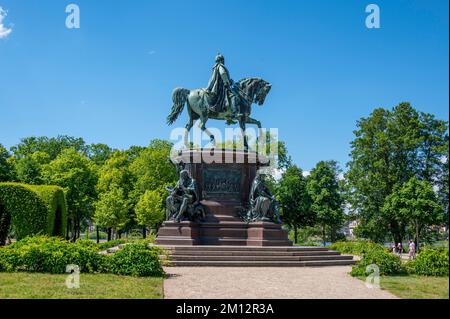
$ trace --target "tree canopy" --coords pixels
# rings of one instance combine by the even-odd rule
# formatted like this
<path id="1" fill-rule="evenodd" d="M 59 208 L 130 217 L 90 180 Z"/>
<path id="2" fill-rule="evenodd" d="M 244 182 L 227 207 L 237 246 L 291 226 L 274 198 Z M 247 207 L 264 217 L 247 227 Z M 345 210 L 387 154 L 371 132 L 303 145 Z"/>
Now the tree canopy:
<path id="1" fill-rule="evenodd" d="M 334 241 L 337 233 L 344 221 L 343 200 L 338 180 L 339 170 L 336 161 L 320 161 L 314 168 L 308 177 L 307 184 L 307 191 L 311 199 L 311 209 L 315 216 L 317 222 L 322 228 L 322 237 L 324 244 L 326 241 L 326 234 L 328 229 L 330 240 Z"/>
<path id="2" fill-rule="evenodd" d="M 11 157 L 10 156 L 9 152 L 0 144 L 0 182 L 3 182 L 12 180 L 13 176 L 13 168 L 9 161 L 7 160 Z"/>
<path id="3" fill-rule="evenodd" d="M 408 226 L 412 227 L 417 245 L 419 245 L 419 239 L 424 227 L 438 224 L 442 221 L 442 213 L 443 209 L 439 202 L 438 198 L 431 184 L 427 181 L 412 177 L 409 181 L 401 185 L 396 185 L 392 193 L 387 196 L 382 212 L 390 218 L 395 218 L 400 225 Z"/>
<path id="4" fill-rule="evenodd" d="M 314 225 L 315 219 L 315 215 L 311 208 L 311 199 L 306 189 L 306 179 L 303 175 L 303 171 L 295 165 L 292 165 L 287 168 L 276 187 L 277 199 L 280 204 L 281 216 L 284 222 L 289 226 L 294 229 L 294 241 L 296 244 L 298 237 L 297 232 L 298 228 Z"/>
<path id="5" fill-rule="evenodd" d="M 416 111 L 409 103 L 401 103 L 391 110 L 386 110 L 381 108 L 375 109 L 368 118 L 362 118 L 357 124 L 357 130 L 354 131 L 355 137 L 351 144 L 351 159 L 348 164 L 348 170 L 345 176 L 349 202 L 359 221 L 357 232 L 359 236 L 366 237 L 376 241 L 384 241 L 387 234 L 391 235 L 396 243 L 401 241 L 405 233 L 405 225 L 401 224 L 395 216 L 383 214 L 382 209 L 386 199 L 393 191 L 395 185 L 405 183 L 413 177 L 417 177 L 427 181 L 434 186 L 441 177 L 444 169 L 442 160 L 445 156 L 448 137 L 447 131 L 448 127 L 447 122 L 435 119 L 433 115 Z"/>

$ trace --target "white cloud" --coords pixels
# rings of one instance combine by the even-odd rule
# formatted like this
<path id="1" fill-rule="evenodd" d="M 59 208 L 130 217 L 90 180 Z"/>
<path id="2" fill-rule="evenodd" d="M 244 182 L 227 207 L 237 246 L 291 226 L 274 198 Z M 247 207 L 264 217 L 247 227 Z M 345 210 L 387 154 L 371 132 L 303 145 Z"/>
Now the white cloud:
<path id="1" fill-rule="evenodd" d="M 1 6 L 0 9 L 0 39 L 6 38 L 12 31 L 12 29 L 7 27 L 3 24 L 3 22 L 7 15 L 7 13 Z"/>
<path id="2" fill-rule="evenodd" d="M 273 176 L 276 181 L 279 181 L 280 180 L 282 176 L 285 171 L 285 169 L 279 169 L 275 168 L 273 172 Z"/>
<path id="3" fill-rule="evenodd" d="M 303 176 L 306 177 L 310 175 L 310 171 L 303 171 Z"/>

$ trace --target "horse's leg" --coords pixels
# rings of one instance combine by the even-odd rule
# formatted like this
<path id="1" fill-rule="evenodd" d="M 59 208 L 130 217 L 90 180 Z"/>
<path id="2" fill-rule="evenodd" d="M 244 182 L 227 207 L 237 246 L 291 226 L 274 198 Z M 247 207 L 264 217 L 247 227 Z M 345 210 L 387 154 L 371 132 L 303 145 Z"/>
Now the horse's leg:
<path id="1" fill-rule="evenodd" d="M 206 133 L 210 137 L 210 141 L 215 147 L 215 138 L 213 134 L 206 128 L 206 123 L 208 119 L 208 118 L 205 114 L 201 114 L 203 115 L 200 115 L 200 121 L 199 125 L 202 131 Z"/>
<path id="2" fill-rule="evenodd" d="M 188 108 L 188 112 L 189 120 L 185 127 L 186 129 L 184 138 L 184 142 L 185 146 L 189 149 L 190 147 L 188 143 L 188 138 L 189 132 L 193 126 L 194 124 L 194 115 L 189 103 L 189 100 L 187 103 Z"/>
<path id="3" fill-rule="evenodd" d="M 193 120 L 191 116 L 190 115 L 188 123 L 186 124 L 185 129 L 186 129 L 184 139 L 184 143 L 187 148 L 189 148 L 188 140 L 189 132 L 193 126 Z"/>
<path id="4" fill-rule="evenodd" d="M 206 105 L 206 101 L 202 97 L 204 93 L 203 90 L 196 90 L 191 92 L 191 96 L 188 102 L 188 107 L 191 117 L 193 121 L 200 119 L 200 121 L 198 124 L 199 128 L 209 136 L 212 143 L 215 144 L 215 137 L 205 126 L 208 119 L 208 105 Z"/>
<path id="5" fill-rule="evenodd" d="M 253 118 L 247 116 L 246 121 L 244 121 L 248 124 L 252 124 L 257 125 L 258 129 L 259 129 L 259 133 L 256 140 L 257 144 L 257 147 L 259 147 L 260 140 L 261 136 L 263 139 L 264 131 L 263 133 L 261 122 Z"/>
<path id="6" fill-rule="evenodd" d="M 246 129 L 245 121 L 241 119 L 239 122 L 240 127 L 242 131 L 243 137 L 244 147 L 244 151 L 248 151 L 248 143 L 246 133 L 245 131 Z"/>
<path id="7" fill-rule="evenodd" d="M 262 127 L 261 122 L 257 120 L 250 117 L 247 117 L 245 121 L 245 123 L 249 124 L 253 124 L 257 125 L 258 129 L 259 127 L 259 129 L 261 133 Z"/>

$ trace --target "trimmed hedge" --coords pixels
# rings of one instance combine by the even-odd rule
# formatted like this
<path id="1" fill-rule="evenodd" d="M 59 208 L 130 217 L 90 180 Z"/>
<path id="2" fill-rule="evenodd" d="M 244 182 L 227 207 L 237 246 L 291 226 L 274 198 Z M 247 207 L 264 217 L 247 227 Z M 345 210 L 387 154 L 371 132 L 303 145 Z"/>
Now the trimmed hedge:
<path id="1" fill-rule="evenodd" d="M 65 196 L 64 192 L 62 188 L 57 186 L 42 185 L 36 186 L 30 185 L 30 187 L 38 193 L 40 197 L 44 202 L 47 208 L 47 234 L 54 236 L 64 236 L 66 232 L 67 218 L 67 208 Z"/>
<path id="2" fill-rule="evenodd" d="M 63 189 L 57 186 L 52 186 L 42 185 L 38 186 L 16 183 L 0 183 L 0 242 L 5 239 L 8 229 L 12 226 L 17 239 L 21 239 L 27 236 L 37 234 L 45 234 L 57 236 L 64 236 L 67 219 L 67 207 Z"/>

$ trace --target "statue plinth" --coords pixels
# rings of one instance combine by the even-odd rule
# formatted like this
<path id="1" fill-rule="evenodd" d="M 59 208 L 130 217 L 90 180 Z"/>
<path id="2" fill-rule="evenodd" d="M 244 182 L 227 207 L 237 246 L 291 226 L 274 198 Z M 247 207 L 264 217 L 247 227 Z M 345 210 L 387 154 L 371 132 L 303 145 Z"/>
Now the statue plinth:
<path id="1" fill-rule="evenodd" d="M 267 158 L 260 156 L 254 152 L 247 152 L 236 150 L 195 149 L 184 151 L 174 158 L 174 162 L 183 163 L 184 167 L 196 181 L 201 195 L 201 203 L 206 209 L 206 218 L 200 222 L 182 221 L 178 222 L 173 220 L 165 221 L 160 228 L 155 243 L 162 245 L 224 245 L 257 246 L 287 246 L 293 244 L 288 239 L 287 232 L 278 224 L 271 222 L 245 222 L 238 213 L 248 207 L 248 203 L 251 184 L 260 168 L 269 164 Z"/>

